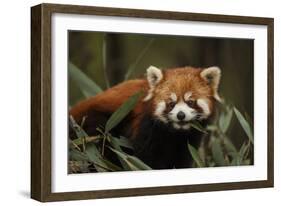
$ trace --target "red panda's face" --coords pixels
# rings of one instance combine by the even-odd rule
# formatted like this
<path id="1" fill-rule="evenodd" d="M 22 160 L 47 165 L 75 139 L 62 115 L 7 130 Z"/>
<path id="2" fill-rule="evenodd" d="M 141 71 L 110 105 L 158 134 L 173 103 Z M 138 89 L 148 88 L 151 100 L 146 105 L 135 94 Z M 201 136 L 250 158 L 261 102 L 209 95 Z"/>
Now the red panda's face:
<path id="1" fill-rule="evenodd" d="M 150 87 L 150 89 L 145 101 L 151 101 L 152 105 L 154 118 L 164 123 L 172 125 L 175 129 L 182 129 L 186 130 L 190 128 L 189 122 L 195 120 L 199 121 L 208 118 L 212 113 L 215 99 L 219 100 L 219 97 L 217 93 L 217 89 L 220 77 L 220 70 L 216 67 L 212 67 L 205 69 L 197 69 L 189 67 L 172 69 L 163 72 L 155 67 L 150 67 L 147 72 L 147 76 Z"/>

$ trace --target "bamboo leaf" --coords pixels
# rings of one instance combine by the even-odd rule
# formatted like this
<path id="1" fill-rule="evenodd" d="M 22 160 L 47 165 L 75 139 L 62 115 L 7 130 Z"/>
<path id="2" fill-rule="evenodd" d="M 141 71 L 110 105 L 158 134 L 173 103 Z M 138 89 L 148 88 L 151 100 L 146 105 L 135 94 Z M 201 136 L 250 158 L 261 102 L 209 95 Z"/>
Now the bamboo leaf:
<path id="1" fill-rule="evenodd" d="M 241 162 L 242 161 L 244 156 L 246 152 L 249 147 L 249 144 L 248 144 L 244 142 L 240 149 L 239 154 L 241 158 Z"/>
<path id="2" fill-rule="evenodd" d="M 129 161 L 141 170 L 151 170 L 152 168 L 147 165 L 142 161 L 138 158 L 134 156 L 129 155 L 127 158 L 128 158 L 128 162 Z"/>
<path id="3" fill-rule="evenodd" d="M 73 149 L 69 151 L 69 160 L 78 161 L 88 161 L 88 159 L 87 155 L 84 154 L 84 153 L 77 151 L 79 150 Z"/>
<path id="4" fill-rule="evenodd" d="M 100 160 L 105 163 L 107 165 L 108 169 L 110 169 L 112 171 L 123 171 L 123 168 L 120 167 L 115 164 L 104 158 Z"/>
<path id="5" fill-rule="evenodd" d="M 203 126 L 197 121 L 193 121 L 188 123 L 190 126 L 203 133 L 208 134 Z"/>
<path id="6" fill-rule="evenodd" d="M 234 111 L 237 118 L 240 124 L 247 135 L 252 144 L 253 144 L 253 135 L 250 125 L 239 111 L 235 108 L 234 107 Z"/>
<path id="7" fill-rule="evenodd" d="M 117 138 L 115 138 L 110 135 L 109 137 L 108 135 L 108 140 L 110 144 L 111 144 L 113 148 L 121 152 L 122 152 L 122 150 L 117 140 Z M 130 170 L 130 168 L 129 168 L 127 163 L 124 161 L 122 157 L 118 155 L 118 158 L 122 166 L 125 170 Z"/>
<path id="8" fill-rule="evenodd" d="M 188 143 L 188 148 L 191 155 L 193 159 L 198 166 L 199 167 L 204 167 L 204 164 L 199 155 L 197 151 L 194 147 L 189 144 Z"/>
<path id="9" fill-rule="evenodd" d="M 132 144 L 128 138 L 121 136 L 118 140 L 120 146 L 128 148 L 133 150 L 134 149 Z"/>
<path id="10" fill-rule="evenodd" d="M 123 153 L 115 149 L 111 148 L 110 149 L 114 152 L 118 155 L 118 156 L 122 158 L 127 165 L 131 170 L 151 170 L 151 168 L 136 157 Z"/>
<path id="11" fill-rule="evenodd" d="M 69 73 L 70 77 L 74 80 L 79 88 L 80 88 L 82 92 L 85 97 L 89 97 L 94 96 L 99 93 L 102 92 L 102 89 L 92 80 L 72 63 L 69 63 L 68 65 Z"/>
<path id="12" fill-rule="evenodd" d="M 82 141 L 83 138 L 88 137 L 88 136 L 84 130 L 78 125 L 72 116 L 70 116 L 70 122 L 69 122 L 71 127 L 72 127 L 76 134 L 77 138 L 78 138 Z"/>
<path id="13" fill-rule="evenodd" d="M 113 138 L 116 144 L 118 144 L 120 146 L 128 148 L 133 150 L 134 149 L 132 145 L 132 144 L 128 138 L 122 136 L 118 137 L 120 138 L 111 136 L 110 137 L 111 140 Z"/>
<path id="14" fill-rule="evenodd" d="M 91 142 L 97 142 L 103 138 L 99 135 L 96 136 L 86 137 L 85 139 L 86 143 Z M 78 138 L 71 141 L 76 145 L 81 145 L 83 144 L 83 140 L 82 138 Z"/>
<path id="15" fill-rule="evenodd" d="M 124 103 L 111 115 L 105 126 L 105 133 L 107 133 L 121 122 L 129 113 L 136 105 L 138 101 L 142 94 L 142 92 L 137 92 L 137 93 L 133 95 Z"/>
<path id="16" fill-rule="evenodd" d="M 229 127 L 230 124 L 232 119 L 233 114 L 233 110 L 229 108 L 228 110 L 227 108 L 227 111 L 223 113 L 221 113 L 219 120 L 219 125 L 222 132 L 225 133 Z"/>
<path id="17" fill-rule="evenodd" d="M 247 153 L 248 149 L 249 151 L 250 146 L 250 142 L 246 143 L 247 142 L 244 142 L 240 149 L 238 158 L 237 159 L 237 165 L 239 165 L 243 164 L 243 160 L 246 159 Z"/>
<path id="18" fill-rule="evenodd" d="M 148 43 L 143 49 L 137 57 L 135 61 L 134 60 L 133 64 L 130 65 L 128 71 L 127 69 L 127 73 L 125 75 L 125 80 L 128 80 L 131 76 L 136 68 L 138 64 L 144 56 L 147 51 L 151 45 L 153 43 L 154 39 L 151 39 Z"/>
<path id="19" fill-rule="evenodd" d="M 127 155 L 126 155 L 123 153 L 119 151 L 112 148 L 109 148 L 118 155 L 124 162 L 127 166 L 127 168 L 130 168 L 127 170 L 134 170 L 132 171 L 139 170 L 139 168 L 133 164 L 127 159 Z"/>
<path id="20" fill-rule="evenodd" d="M 211 149 L 212 151 L 212 155 L 214 160 L 216 164 L 216 165 L 221 166 L 225 166 L 226 164 L 226 160 L 225 162 L 224 156 L 221 145 L 219 139 L 215 139 L 213 142 Z"/>
<path id="21" fill-rule="evenodd" d="M 231 162 L 231 164 L 229 165 L 234 166 L 239 166 L 240 165 L 239 162 L 239 155 L 235 156 Z"/>
<path id="22" fill-rule="evenodd" d="M 247 144 L 248 143 L 243 143 L 243 144 L 240 149 L 236 156 L 233 159 L 231 163 L 232 166 L 236 166 L 243 165 L 244 160 L 246 157 L 245 155 L 249 149 L 250 145 L 249 143 Z"/>
<path id="23" fill-rule="evenodd" d="M 207 125 L 206 130 L 213 132 L 218 130 L 216 129 L 218 129 L 216 125 Z"/>
<path id="24" fill-rule="evenodd" d="M 95 144 L 91 143 L 87 144 L 87 145 L 85 153 L 87 154 L 87 155 L 90 161 L 93 162 L 95 167 L 98 172 L 103 172 L 108 171 L 104 168 L 108 168 L 106 164 L 105 164 L 103 160 L 102 162 L 102 157 L 98 149 Z"/>
<path id="25" fill-rule="evenodd" d="M 236 148 L 230 140 L 226 137 L 223 139 L 223 142 L 228 153 L 231 154 L 237 154 L 237 149 Z"/>
<path id="26" fill-rule="evenodd" d="M 244 153 L 246 146 L 246 145 L 244 142 L 240 149 L 237 155 L 236 157 L 235 155 L 235 159 L 234 157 L 231 163 L 232 166 L 237 166 L 241 165 L 243 158 L 243 154 L 241 153 Z"/>

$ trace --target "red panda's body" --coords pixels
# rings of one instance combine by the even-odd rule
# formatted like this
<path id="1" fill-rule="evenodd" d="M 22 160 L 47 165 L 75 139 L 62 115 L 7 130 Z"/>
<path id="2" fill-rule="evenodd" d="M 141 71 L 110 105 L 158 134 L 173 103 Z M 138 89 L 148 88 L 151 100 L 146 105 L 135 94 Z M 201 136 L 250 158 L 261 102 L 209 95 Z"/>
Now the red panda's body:
<path id="1" fill-rule="evenodd" d="M 89 135 L 95 135 L 99 133 L 95 129 L 100 126 L 104 126 L 111 114 L 115 111 L 131 96 L 137 92 L 142 90 L 144 94 L 130 114 L 112 131 L 114 135 L 128 137 L 132 141 L 134 149 L 134 154 L 154 169 L 183 168 L 190 167 L 191 162 L 191 156 L 188 151 L 187 146 L 187 141 L 196 148 L 200 144 L 202 133 L 190 127 L 188 122 L 198 119 L 204 126 L 213 112 L 215 99 L 219 100 L 217 90 L 220 74 L 220 70 L 216 67 L 212 67 L 204 70 L 187 67 L 168 70 L 164 72 L 154 67 L 150 67 L 147 71 L 147 79 L 139 79 L 126 81 L 74 106 L 69 112 L 79 124 L 84 117 L 86 117 L 83 127 Z"/>

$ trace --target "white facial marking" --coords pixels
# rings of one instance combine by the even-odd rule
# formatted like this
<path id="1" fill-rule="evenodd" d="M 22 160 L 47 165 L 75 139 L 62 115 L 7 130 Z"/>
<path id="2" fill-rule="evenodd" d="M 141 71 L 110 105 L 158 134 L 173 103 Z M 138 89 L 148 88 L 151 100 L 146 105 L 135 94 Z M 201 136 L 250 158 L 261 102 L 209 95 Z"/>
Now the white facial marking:
<path id="1" fill-rule="evenodd" d="M 190 125 L 188 124 L 184 125 L 181 127 L 186 130 L 190 129 Z"/>
<path id="2" fill-rule="evenodd" d="M 176 129 L 180 129 L 181 127 L 179 124 L 175 123 L 173 123 L 173 127 Z"/>
<path id="3" fill-rule="evenodd" d="M 145 102 L 149 100 L 153 97 L 153 90 L 155 90 L 150 88 L 147 95 L 143 100 Z"/>
<path id="4" fill-rule="evenodd" d="M 193 92 L 186 92 L 184 95 L 184 100 L 186 101 L 191 97 L 192 93 Z"/>
<path id="5" fill-rule="evenodd" d="M 196 113 L 198 113 L 194 109 L 189 107 L 188 105 L 181 101 L 182 102 L 177 103 L 174 108 L 170 111 L 168 115 L 169 115 L 170 119 L 175 122 L 179 122 L 178 117 L 177 119 L 177 115 L 180 111 L 184 113 L 185 114 L 185 118 L 181 121 L 189 121 L 196 117 Z"/>
<path id="6" fill-rule="evenodd" d="M 167 120 L 163 115 L 166 108 L 166 104 L 165 101 L 162 101 L 158 103 L 155 110 L 154 115 L 160 120 L 166 123 L 168 122 Z"/>
<path id="7" fill-rule="evenodd" d="M 188 123 L 184 125 L 179 125 L 178 123 L 174 122 L 173 125 L 174 128 L 177 129 L 181 129 L 186 130 L 190 129 L 190 125 Z"/>
<path id="8" fill-rule="evenodd" d="M 171 93 L 170 97 L 173 102 L 176 102 L 177 100 L 177 95 L 175 93 Z"/>
<path id="9" fill-rule="evenodd" d="M 197 104 L 202 110 L 204 115 L 200 118 L 203 119 L 207 118 L 210 114 L 210 109 L 208 103 L 209 102 L 205 99 L 199 99 L 197 100 Z"/>

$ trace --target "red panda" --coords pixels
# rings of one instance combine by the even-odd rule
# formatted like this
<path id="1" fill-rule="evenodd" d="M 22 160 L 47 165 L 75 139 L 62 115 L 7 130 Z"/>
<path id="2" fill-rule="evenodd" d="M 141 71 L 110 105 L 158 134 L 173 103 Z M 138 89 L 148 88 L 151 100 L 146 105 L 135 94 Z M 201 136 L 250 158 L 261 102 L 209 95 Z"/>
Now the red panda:
<path id="1" fill-rule="evenodd" d="M 218 90 L 221 74 L 219 67 L 199 68 L 187 67 L 168 69 L 163 71 L 151 65 L 147 70 L 146 78 L 126 81 L 115 86 L 101 93 L 78 104 L 71 109 L 70 114 L 79 124 L 84 116 L 86 118 L 83 127 L 89 135 L 97 135 L 96 127 L 100 126 L 104 126 L 107 120 L 113 112 L 117 110 L 127 99 L 138 91 L 142 90 L 144 94 L 132 111 L 113 131 L 116 135 L 130 138 L 134 148 L 134 155 L 139 158 L 154 169 L 184 168 L 191 167 L 192 159 L 187 148 L 187 142 L 197 148 L 201 141 L 202 133 L 189 126 L 189 122 L 195 120 L 206 126 L 215 109 L 215 101 L 220 101 Z"/>

